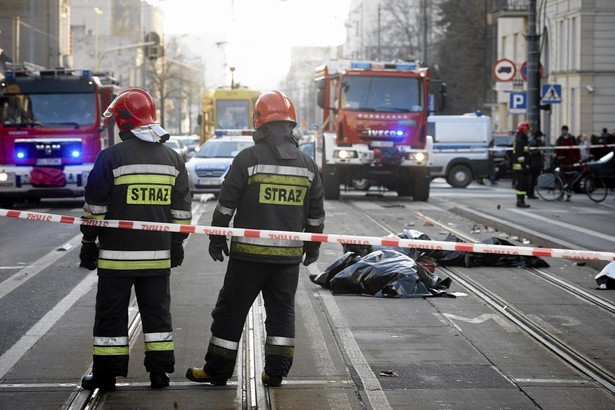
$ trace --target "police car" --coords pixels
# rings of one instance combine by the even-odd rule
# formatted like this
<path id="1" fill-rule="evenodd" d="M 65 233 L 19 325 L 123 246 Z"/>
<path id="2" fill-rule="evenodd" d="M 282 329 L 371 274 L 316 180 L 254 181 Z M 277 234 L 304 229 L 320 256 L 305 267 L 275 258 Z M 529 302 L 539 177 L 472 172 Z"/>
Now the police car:
<path id="1" fill-rule="evenodd" d="M 252 136 L 245 131 L 238 134 L 234 133 L 217 131 L 216 137 L 210 139 L 205 142 L 197 153 L 185 164 L 189 175 L 191 194 L 201 194 L 208 193 L 216 195 L 219 193 L 222 183 L 228 172 L 234 157 L 242 150 L 255 144 L 254 143 Z"/>

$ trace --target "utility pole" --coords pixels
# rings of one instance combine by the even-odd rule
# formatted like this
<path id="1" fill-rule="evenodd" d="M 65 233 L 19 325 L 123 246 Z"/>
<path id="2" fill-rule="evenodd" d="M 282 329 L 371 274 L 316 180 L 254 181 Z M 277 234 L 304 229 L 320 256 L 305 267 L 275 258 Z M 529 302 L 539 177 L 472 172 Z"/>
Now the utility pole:
<path id="1" fill-rule="evenodd" d="M 377 61 L 381 61 L 381 11 L 381 6 L 379 3 L 377 8 L 378 14 L 377 13 L 378 23 L 378 38 L 377 36 L 378 41 L 377 60 Z"/>
<path id="2" fill-rule="evenodd" d="M 427 67 L 427 50 L 428 38 L 427 40 L 428 32 L 428 27 L 427 4 L 427 0 L 421 0 L 422 16 L 422 52 L 423 66 Z"/>
<path id="3" fill-rule="evenodd" d="M 539 46 L 540 40 L 540 36 L 537 32 L 537 23 L 536 0 L 529 0 L 528 30 L 527 39 L 528 43 L 527 68 L 527 106 L 528 120 L 533 131 L 540 130 L 540 51 Z"/>

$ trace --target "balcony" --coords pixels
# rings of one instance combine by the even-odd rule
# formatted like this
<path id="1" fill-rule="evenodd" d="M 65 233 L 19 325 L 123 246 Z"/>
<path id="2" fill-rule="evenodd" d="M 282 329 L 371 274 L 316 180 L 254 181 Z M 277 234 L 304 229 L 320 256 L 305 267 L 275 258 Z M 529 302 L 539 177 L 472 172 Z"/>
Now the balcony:
<path id="1" fill-rule="evenodd" d="M 527 17 L 528 13 L 529 5 L 529 0 L 496 0 L 489 3 L 492 12 L 496 18 L 517 17 Z"/>

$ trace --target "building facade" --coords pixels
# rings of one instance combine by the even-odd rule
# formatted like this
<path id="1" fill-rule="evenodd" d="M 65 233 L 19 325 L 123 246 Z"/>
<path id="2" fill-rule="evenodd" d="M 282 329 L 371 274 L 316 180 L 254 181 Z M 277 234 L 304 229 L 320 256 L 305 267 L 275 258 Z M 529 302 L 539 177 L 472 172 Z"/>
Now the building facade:
<path id="1" fill-rule="evenodd" d="M 70 8 L 68 0 L 0 0 L 0 48 L 11 61 L 20 63 L 27 62 L 41 66 L 51 68 L 62 66 L 66 67 L 71 65 L 70 30 Z"/>
<path id="2" fill-rule="evenodd" d="M 615 127 L 615 2 L 608 0 L 546 0 L 537 2 L 538 31 L 541 36 L 541 63 L 543 67 L 542 86 L 552 84 L 561 87 L 560 103 L 551 104 L 551 109 L 541 111 L 541 126 L 552 144 L 559 134 L 561 126 L 568 125 L 572 134 L 598 135 L 604 127 L 612 131 Z M 517 75 L 507 86 L 494 81 L 494 87 L 497 92 L 497 102 L 494 113 L 494 122 L 498 129 L 514 129 L 517 122 L 527 117 L 510 113 L 510 93 L 525 89 L 526 84 L 522 77 L 521 67 L 527 58 L 527 43 L 528 1 L 510 1 L 504 3 L 495 13 L 497 20 L 497 58 L 509 58 L 517 64 Z"/>

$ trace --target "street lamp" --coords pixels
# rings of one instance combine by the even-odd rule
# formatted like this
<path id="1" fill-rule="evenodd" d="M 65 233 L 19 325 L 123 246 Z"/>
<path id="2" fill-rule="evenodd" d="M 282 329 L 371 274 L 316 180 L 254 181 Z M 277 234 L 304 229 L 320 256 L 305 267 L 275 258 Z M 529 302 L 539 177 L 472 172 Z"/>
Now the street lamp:
<path id="1" fill-rule="evenodd" d="M 98 66 L 99 56 L 99 17 L 103 14 L 102 10 L 97 7 L 94 7 L 95 17 L 95 62 L 96 60 Z"/>

